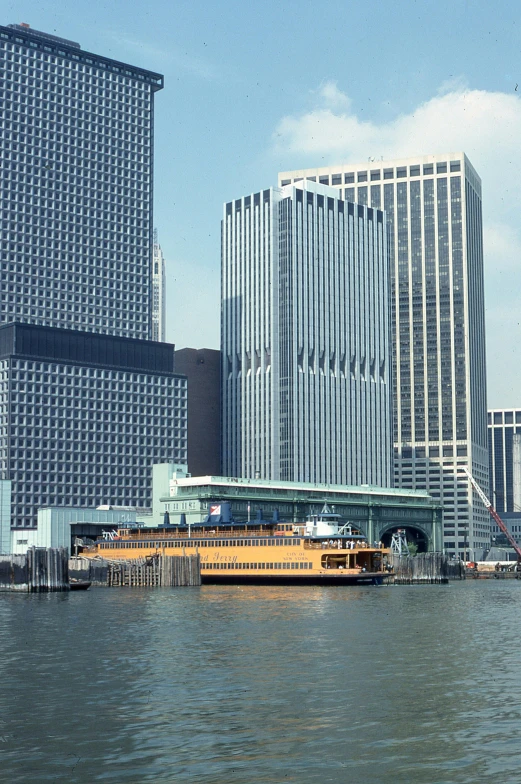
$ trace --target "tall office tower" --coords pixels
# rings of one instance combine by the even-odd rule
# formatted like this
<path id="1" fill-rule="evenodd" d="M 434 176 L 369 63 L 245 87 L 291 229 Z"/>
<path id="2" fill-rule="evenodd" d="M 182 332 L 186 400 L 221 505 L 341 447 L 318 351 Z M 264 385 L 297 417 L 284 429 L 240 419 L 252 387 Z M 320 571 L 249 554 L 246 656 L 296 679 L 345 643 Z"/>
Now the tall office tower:
<path id="1" fill-rule="evenodd" d="M 0 193 L 3 227 L 0 237 L 0 324 L 15 321 L 146 339 L 151 335 L 151 292 L 154 93 L 163 87 L 163 76 L 81 50 L 79 44 L 35 31 L 24 25 L 0 27 L 1 102 L 2 106 Z"/>
<path id="2" fill-rule="evenodd" d="M 165 341 L 165 336 L 166 294 L 165 261 L 163 253 L 158 241 L 158 235 L 157 230 L 154 230 L 153 258 L 152 259 L 152 332 L 151 339 L 157 341 Z"/>
<path id="3" fill-rule="evenodd" d="M 166 462 L 187 463 L 187 378 L 174 372 L 174 347 L 167 344 L 24 324 L 0 325 L 0 479 L 11 479 L 11 525 L 16 528 L 36 526 L 37 509 L 47 506 L 95 506 L 102 504 L 152 507 L 152 464 Z"/>
<path id="4" fill-rule="evenodd" d="M 151 506 L 153 462 L 186 462 L 186 379 L 174 374 L 174 346 L 151 343 L 152 273 L 153 100 L 164 81 L 160 75 L 80 50 L 80 45 L 21 26 L 0 27 L 1 100 L 0 147 L 2 158 L 0 189 L 3 229 L 0 235 L 0 480 L 10 481 L 12 527 L 36 526 L 38 506 L 109 504 Z"/>
<path id="5" fill-rule="evenodd" d="M 395 482 L 399 487 L 425 489 L 441 500 L 444 510 L 444 539 L 446 551 L 463 556 L 470 542 L 471 554 L 477 558 L 488 545 L 490 532 L 489 515 L 458 469 L 467 464 L 480 485 L 488 488 L 488 466 L 481 193 L 481 181 L 465 155 L 458 153 L 369 163 L 285 172 L 279 175 L 279 184 L 286 185 L 310 178 L 339 189 L 346 200 L 385 210 L 388 222 L 392 288 Z"/>
<path id="6" fill-rule="evenodd" d="M 500 515 L 506 513 L 521 512 L 521 409 L 496 409 L 488 411 L 488 434 L 490 469 L 490 499 Z"/>
<path id="7" fill-rule="evenodd" d="M 222 228 L 222 322 L 223 466 L 225 475 L 323 483 L 389 485 L 391 481 L 392 445 L 390 398 L 390 332 L 387 249 L 385 216 L 382 211 L 345 202 L 334 189 L 304 182 L 296 186 L 265 190 L 225 204 Z"/>

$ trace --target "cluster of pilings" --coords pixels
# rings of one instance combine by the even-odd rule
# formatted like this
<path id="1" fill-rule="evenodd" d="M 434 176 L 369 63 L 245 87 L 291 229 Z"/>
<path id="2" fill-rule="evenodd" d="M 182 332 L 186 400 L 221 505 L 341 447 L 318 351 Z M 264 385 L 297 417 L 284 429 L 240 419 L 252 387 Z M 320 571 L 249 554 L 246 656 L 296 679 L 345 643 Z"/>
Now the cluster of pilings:
<path id="1" fill-rule="evenodd" d="M 446 583 L 452 580 L 458 580 L 465 579 L 465 565 L 459 561 L 455 561 L 443 553 L 421 553 L 414 556 L 398 555 L 393 554 L 388 558 L 393 569 L 390 581 L 396 584 L 417 584 L 422 583 L 427 584 Z"/>
<path id="2" fill-rule="evenodd" d="M 112 587 L 154 587 L 177 586 L 197 586 L 201 585 L 200 560 L 200 555 L 178 556 L 166 556 L 158 555 L 153 557 L 109 563 L 108 576 L 108 585 Z"/>
<path id="3" fill-rule="evenodd" d="M 74 558 L 70 560 L 70 571 L 71 577 L 97 584 L 112 587 L 168 587 L 197 586 L 201 585 L 200 555 L 172 556 L 155 555 L 150 557 L 128 560 L 110 561 L 102 559 Z"/>
<path id="4" fill-rule="evenodd" d="M 68 591 L 70 586 L 69 581 L 68 560 L 69 556 L 67 548 L 42 548 L 30 547 L 26 554 L 14 555 L 0 555 L 0 591 L 46 592 L 53 591 Z"/>

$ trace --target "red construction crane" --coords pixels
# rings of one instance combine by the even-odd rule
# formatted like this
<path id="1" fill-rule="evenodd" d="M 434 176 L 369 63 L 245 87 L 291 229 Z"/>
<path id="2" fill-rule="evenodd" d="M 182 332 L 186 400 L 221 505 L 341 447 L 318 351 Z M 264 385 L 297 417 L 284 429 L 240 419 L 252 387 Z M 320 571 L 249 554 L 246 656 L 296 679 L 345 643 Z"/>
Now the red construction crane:
<path id="1" fill-rule="evenodd" d="M 470 472 L 467 467 L 462 467 L 463 472 L 466 474 L 473 487 L 488 510 L 490 514 L 515 551 L 518 557 L 518 561 L 521 561 L 521 547 L 514 538 L 507 527 L 498 514 L 487 497 Z"/>

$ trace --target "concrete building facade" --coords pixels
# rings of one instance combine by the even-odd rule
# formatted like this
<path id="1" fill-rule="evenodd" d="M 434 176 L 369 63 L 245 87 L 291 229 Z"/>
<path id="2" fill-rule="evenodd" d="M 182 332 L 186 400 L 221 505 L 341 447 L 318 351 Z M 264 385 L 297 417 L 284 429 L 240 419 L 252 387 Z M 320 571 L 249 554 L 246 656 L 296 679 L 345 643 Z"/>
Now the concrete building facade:
<path id="1" fill-rule="evenodd" d="M 50 506 L 97 506 L 101 504 L 152 507 L 152 464 L 162 462 L 186 463 L 187 447 L 186 440 L 187 394 L 185 377 L 174 373 L 174 347 L 164 344 L 27 325 L 0 326 L 0 475 L 12 480 L 11 517 L 13 528 L 35 527 L 38 508 Z"/>
<path id="2" fill-rule="evenodd" d="M 293 186 L 265 190 L 225 204 L 222 227 L 222 315 L 221 319 L 223 470 L 229 476 L 329 483 L 390 485 L 392 481 L 392 438 L 390 396 L 390 318 L 389 314 L 387 236 L 383 211 L 345 202 L 335 189 L 305 181 Z"/>
<path id="3" fill-rule="evenodd" d="M 489 515 L 458 470 L 461 465 L 468 466 L 479 483 L 488 488 L 488 457 L 486 425 L 486 393 L 481 180 L 463 152 L 390 161 L 376 161 L 279 173 L 280 187 L 311 180 L 336 188 L 344 199 L 385 211 L 388 221 L 392 292 L 395 483 L 399 487 L 424 488 L 441 501 L 444 509 L 444 541 L 448 553 L 462 556 L 469 543 L 472 557 L 478 558 L 490 540 Z"/>
<path id="4" fill-rule="evenodd" d="M 186 462 L 186 379 L 174 373 L 174 346 L 152 342 L 153 278 L 153 154 L 154 94 L 164 86 L 162 75 L 83 51 L 79 44 L 19 25 L 0 27 L 0 49 L 2 118 L 0 132 L 0 202 L 4 225 L 0 237 L 0 480 L 11 481 L 11 525 L 16 528 L 35 527 L 38 508 L 45 506 L 127 505 L 152 506 L 152 463 L 160 461 Z"/>
<path id="5" fill-rule="evenodd" d="M 143 339 L 151 338 L 151 296 L 154 93 L 163 87 L 163 76 L 81 50 L 81 45 L 18 25 L 0 28 L 0 46 L 2 125 L 0 136 L 0 202 L 4 220 L 0 240 L 0 323 L 21 322 Z"/>

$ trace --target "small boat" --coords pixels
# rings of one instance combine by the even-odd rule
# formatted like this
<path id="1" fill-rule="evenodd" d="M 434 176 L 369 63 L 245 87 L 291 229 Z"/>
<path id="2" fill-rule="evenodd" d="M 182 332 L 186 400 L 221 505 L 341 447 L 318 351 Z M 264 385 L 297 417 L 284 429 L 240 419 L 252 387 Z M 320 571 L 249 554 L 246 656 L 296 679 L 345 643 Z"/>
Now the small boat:
<path id="1" fill-rule="evenodd" d="M 70 590 L 85 590 L 89 589 L 91 585 L 90 581 L 74 578 L 70 578 L 69 581 Z"/>

